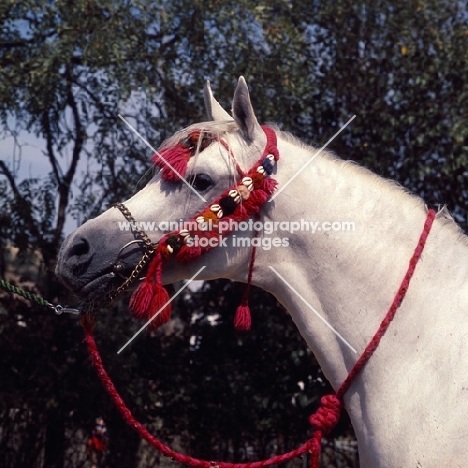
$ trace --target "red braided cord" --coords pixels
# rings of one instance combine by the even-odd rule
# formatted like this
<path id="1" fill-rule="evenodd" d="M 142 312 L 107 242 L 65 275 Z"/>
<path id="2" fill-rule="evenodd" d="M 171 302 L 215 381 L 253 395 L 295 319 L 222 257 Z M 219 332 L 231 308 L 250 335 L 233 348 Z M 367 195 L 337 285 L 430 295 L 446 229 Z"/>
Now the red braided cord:
<path id="1" fill-rule="evenodd" d="M 266 460 L 249 463 L 236 463 L 205 461 L 176 452 L 152 435 L 141 423 L 136 420 L 117 391 L 112 381 L 105 370 L 92 333 L 92 323 L 88 320 L 81 321 L 85 332 L 85 339 L 90 355 L 92 365 L 96 370 L 106 390 L 125 420 L 136 430 L 138 434 L 165 456 L 169 457 L 180 463 L 196 468 L 260 468 L 290 460 L 308 452 L 312 454 L 312 468 L 318 468 L 321 441 L 322 435 L 329 433 L 337 423 L 341 412 L 343 396 L 371 356 L 377 347 L 405 296 L 418 261 L 420 258 L 436 214 L 434 210 L 429 210 L 425 225 L 417 246 L 409 263 L 408 269 L 392 304 L 378 330 L 338 390 L 335 395 L 322 396 L 320 408 L 308 419 L 315 429 L 311 439 L 293 451 L 272 457 Z"/>
<path id="2" fill-rule="evenodd" d="M 127 423 L 143 438 L 165 456 L 170 458 L 180 463 L 196 468 L 260 468 L 274 464 L 282 463 L 297 457 L 309 451 L 312 445 L 312 440 L 307 441 L 306 443 L 294 450 L 286 454 L 278 455 L 266 460 L 249 463 L 236 463 L 205 461 L 176 452 L 155 437 L 139 422 L 134 417 L 119 394 L 112 381 L 105 369 L 94 339 L 92 335 L 92 324 L 83 320 L 83 327 L 85 331 L 85 340 L 91 359 L 91 363 L 96 370 L 107 392 L 117 407 L 119 411 Z"/>
<path id="3" fill-rule="evenodd" d="M 223 140 L 221 139 L 216 140 L 227 150 L 229 155 L 232 160 L 239 175 L 243 177 L 247 174 L 246 173 L 241 167 L 237 161 L 229 145 Z"/>
<path id="4" fill-rule="evenodd" d="M 253 273 L 256 257 L 256 253 L 257 249 L 255 245 L 252 248 L 251 252 L 251 256 L 249 264 L 249 268 L 248 272 L 247 283 L 244 289 L 242 299 L 242 303 L 243 305 L 247 304 L 250 291 L 251 284 Z M 256 230 L 254 234 L 254 238 L 255 240 L 258 236 L 258 230 Z"/>
<path id="5" fill-rule="evenodd" d="M 345 380 L 335 394 L 341 400 L 351 385 L 353 381 L 365 365 L 376 349 L 382 337 L 385 333 L 394 317 L 397 310 L 401 304 L 408 290 L 409 284 L 422 253 L 436 214 L 434 210 L 429 210 L 423 229 L 416 248 L 410 260 L 408 269 L 395 297 L 385 317 L 381 323 L 376 333 L 369 343 L 360 357 L 354 365 Z"/>

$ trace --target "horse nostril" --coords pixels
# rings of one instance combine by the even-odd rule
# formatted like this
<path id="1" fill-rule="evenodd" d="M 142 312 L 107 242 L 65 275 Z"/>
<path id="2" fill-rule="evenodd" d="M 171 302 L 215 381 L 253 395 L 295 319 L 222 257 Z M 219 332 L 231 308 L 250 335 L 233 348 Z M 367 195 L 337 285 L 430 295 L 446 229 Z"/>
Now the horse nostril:
<path id="1" fill-rule="evenodd" d="M 70 257 L 74 256 L 79 257 L 88 254 L 89 250 L 89 244 L 87 240 L 83 238 L 77 240 L 72 247 L 70 251 Z"/>

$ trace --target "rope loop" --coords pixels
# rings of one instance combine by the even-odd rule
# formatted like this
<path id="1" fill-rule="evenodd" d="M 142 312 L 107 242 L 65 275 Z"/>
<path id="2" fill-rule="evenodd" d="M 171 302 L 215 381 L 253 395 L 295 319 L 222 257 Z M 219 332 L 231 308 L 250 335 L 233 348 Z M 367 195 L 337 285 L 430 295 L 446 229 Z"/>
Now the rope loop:
<path id="1" fill-rule="evenodd" d="M 323 435 L 330 433 L 337 423 L 341 414 L 342 403 L 335 394 L 330 394 L 322 397 L 321 400 L 321 404 L 317 411 L 309 417 L 309 422 L 316 431 L 320 431 Z"/>

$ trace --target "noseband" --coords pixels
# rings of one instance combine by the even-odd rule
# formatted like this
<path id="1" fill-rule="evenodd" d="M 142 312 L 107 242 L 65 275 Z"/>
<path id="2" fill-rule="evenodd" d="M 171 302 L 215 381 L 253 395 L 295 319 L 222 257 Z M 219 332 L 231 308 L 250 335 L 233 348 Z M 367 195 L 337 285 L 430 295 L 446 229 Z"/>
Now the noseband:
<path id="1" fill-rule="evenodd" d="M 130 286 L 140 274 L 153 255 L 156 248 L 159 242 L 153 243 L 145 231 L 140 228 L 129 210 L 124 204 L 119 202 L 114 205 L 114 207 L 118 208 L 132 227 L 135 233 L 141 237 L 141 239 L 136 239 L 125 244 L 119 251 L 117 255 L 117 258 L 113 266 L 113 271 L 121 277 L 124 278 L 124 282 L 109 295 L 109 300 L 111 301 Z M 133 244 L 144 244 L 144 252 L 142 257 L 128 277 L 126 277 L 122 274 L 123 266 L 120 260 L 120 257 L 125 248 Z"/>
<path id="2" fill-rule="evenodd" d="M 217 141 L 227 150 L 229 155 L 234 161 L 237 170 L 241 177 L 237 184 L 226 191 L 200 213 L 184 223 L 181 229 L 164 235 L 157 243 L 153 243 L 145 232 L 141 229 L 129 210 L 122 202 L 113 205 L 119 209 L 134 231 L 141 238 L 129 242 L 120 249 L 112 271 L 126 279 L 110 296 L 111 301 L 134 282 L 149 262 L 146 276 L 132 296 L 129 307 L 138 318 L 149 320 L 166 308 L 164 321 L 156 321 L 155 325 L 159 326 L 169 319 L 170 311 L 168 307 L 169 298 L 161 280 L 163 263 L 171 257 L 180 262 L 190 262 L 220 244 L 221 233 L 225 236 L 234 231 L 237 224 L 258 214 L 261 208 L 274 192 L 277 182 L 271 176 L 279 157 L 276 133 L 270 127 L 262 127 L 267 141 L 261 157 L 247 173 L 242 171 L 227 143 L 217 137 L 198 130 L 194 131 L 172 148 L 165 148 L 152 159 L 162 170 L 162 178 L 171 181 L 184 177 L 189 159 L 207 147 L 212 141 Z M 144 254 L 128 278 L 122 275 L 123 266 L 120 260 L 121 255 L 125 248 L 134 243 L 144 245 Z M 242 302 L 237 312 L 235 322 L 241 330 L 250 328 L 250 315 L 245 293 Z M 255 255 L 253 247 L 249 270 L 247 291 L 251 279 Z M 223 230 L 219 231 L 219 225 L 223 221 Z"/>

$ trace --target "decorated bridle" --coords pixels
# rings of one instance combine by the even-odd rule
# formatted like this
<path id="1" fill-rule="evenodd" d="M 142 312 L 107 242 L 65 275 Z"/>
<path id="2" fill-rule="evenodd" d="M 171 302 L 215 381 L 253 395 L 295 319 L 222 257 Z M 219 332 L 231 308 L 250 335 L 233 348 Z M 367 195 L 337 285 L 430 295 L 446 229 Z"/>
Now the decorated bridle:
<path id="1" fill-rule="evenodd" d="M 226 149 L 236 165 L 237 172 L 242 176 L 236 185 L 223 192 L 217 199 L 200 213 L 182 224 L 182 228 L 165 235 L 156 243 L 152 243 L 148 235 L 140 228 L 128 209 L 123 203 L 115 204 L 140 238 L 130 242 L 121 249 L 114 267 L 115 273 L 120 273 L 122 268 L 119 258 L 121 252 L 132 243 L 144 243 L 144 254 L 130 275 L 110 296 L 111 301 L 135 281 L 149 262 L 145 277 L 131 296 L 129 307 L 136 318 L 150 322 L 151 328 L 157 328 L 168 321 L 171 313 L 170 298 L 162 283 L 162 269 L 164 262 L 171 258 L 181 262 L 191 262 L 213 248 L 220 240 L 219 222 L 223 220 L 223 235 L 229 235 L 237 224 L 259 214 L 261 208 L 274 192 L 277 182 L 272 177 L 279 156 L 276 133 L 272 128 L 262 127 L 267 141 L 261 157 L 247 173 L 243 172 L 226 142 L 217 136 L 203 130 L 194 130 L 174 146 L 163 148 L 153 156 L 153 163 L 161 169 L 161 177 L 165 180 L 176 182 L 185 176 L 190 159 L 205 149 L 216 140 Z M 246 330 L 250 328 L 251 320 L 247 299 L 255 260 L 255 247 L 252 247 L 247 283 L 240 306 L 236 310 L 234 324 L 237 329 Z"/>

